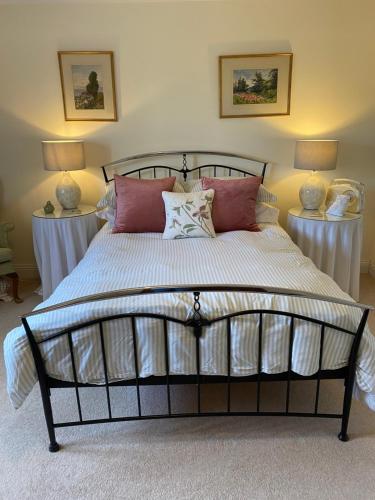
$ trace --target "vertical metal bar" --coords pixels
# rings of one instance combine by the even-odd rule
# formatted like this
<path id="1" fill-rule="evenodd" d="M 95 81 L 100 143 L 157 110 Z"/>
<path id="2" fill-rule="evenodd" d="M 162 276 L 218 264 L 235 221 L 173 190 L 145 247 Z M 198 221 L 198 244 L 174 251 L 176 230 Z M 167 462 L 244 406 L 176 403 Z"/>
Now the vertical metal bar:
<path id="1" fill-rule="evenodd" d="M 229 177 L 231 177 L 232 171 L 233 170 L 229 167 L 228 169 L 229 173 L 228 171 Z"/>
<path id="2" fill-rule="evenodd" d="M 136 378 L 137 401 L 138 409 L 138 415 L 141 416 L 141 402 L 140 397 L 139 378 L 138 357 L 137 351 L 136 330 L 135 318 L 133 317 L 131 318 L 132 330 L 133 348 L 134 358 L 134 362 Z"/>
<path id="3" fill-rule="evenodd" d="M 170 372 L 169 361 L 169 352 L 168 339 L 167 320 L 165 319 L 163 320 L 164 334 L 164 339 L 165 359 L 166 373 L 167 391 L 168 411 L 168 415 L 171 415 L 171 404 L 170 387 L 169 376 Z"/>
<path id="4" fill-rule="evenodd" d="M 229 317 L 227 320 L 227 412 L 230 413 L 231 407 L 231 321 Z"/>
<path id="5" fill-rule="evenodd" d="M 140 180 L 141 176 L 141 172 L 142 171 L 138 170 L 138 177 Z"/>
<path id="6" fill-rule="evenodd" d="M 153 169 L 154 179 L 156 179 L 156 169 L 154 166 Z"/>
<path id="7" fill-rule="evenodd" d="M 103 331 L 103 326 L 101 320 L 99 323 L 100 336 L 101 348 L 101 352 L 103 364 L 105 379 L 106 394 L 107 400 L 108 411 L 109 419 L 111 419 L 112 415 L 110 397 L 108 381 L 108 373 L 107 366 L 105 349 Z"/>
<path id="8" fill-rule="evenodd" d="M 214 177 L 216 177 L 217 171 L 217 167 L 215 164 L 214 169 Z"/>
<path id="9" fill-rule="evenodd" d="M 80 422 L 82 422 L 82 414 L 80 400 L 78 385 L 77 375 L 73 349 L 72 334 L 70 331 L 68 334 L 68 342 L 70 353 L 74 382 L 75 391 L 79 417 Z"/>
<path id="10" fill-rule="evenodd" d="M 338 436 L 341 441 L 348 441 L 349 438 L 347 432 L 348 427 L 352 396 L 355 375 L 356 361 L 359 347 L 367 320 L 369 313 L 369 309 L 364 309 L 361 320 L 353 341 L 348 363 L 348 373 L 345 382 L 345 389 L 343 405 L 343 411 L 341 431 Z"/>
<path id="11" fill-rule="evenodd" d="M 320 339 L 319 360 L 319 364 L 317 376 L 316 394 L 315 401 L 315 409 L 314 411 L 316 415 L 318 411 L 319 399 L 320 388 L 321 376 L 322 361 L 323 355 L 323 349 L 325 330 L 325 324 L 321 325 Z"/>
<path id="12" fill-rule="evenodd" d="M 104 177 L 105 183 L 108 184 L 109 180 L 107 176 L 106 170 L 104 166 L 101 167 Z"/>
<path id="13" fill-rule="evenodd" d="M 48 382 L 48 378 L 46 373 L 44 364 L 39 347 L 30 328 L 26 318 L 22 317 L 22 321 L 30 346 L 33 356 L 38 377 L 46 423 L 50 442 L 49 447 L 49 452 L 55 452 L 59 451 L 60 447 L 56 440 L 55 430 L 53 418 L 53 414 L 50 396 L 50 388 Z"/>
<path id="14" fill-rule="evenodd" d="M 286 413 L 288 414 L 289 410 L 290 394 L 291 374 L 292 370 L 292 356 L 293 352 L 294 330 L 294 317 L 290 317 L 289 339 L 288 365 L 287 381 L 286 402 Z"/>
<path id="15" fill-rule="evenodd" d="M 197 401 L 198 413 L 202 412 L 201 411 L 201 394 L 200 373 L 200 343 L 201 327 L 199 326 L 195 326 L 194 329 L 194 333 L 196 340 L 196 368 L 197 372 L 196 376 L 197 394 Z"/>
<path id="16" fill-rule="evenodd" d="M 171 168 L 168 169 L 169 175 L 170 178 L 171 176 L 171 171 L 172 173 Z"/>
<path id="17" fill-rule="evenodd" d="M 263 315 L 261 312 L 259 315 L 259 325 L 258 346 L 258 364 L 257 397 L 257 412 L 261 411 L 260 410 L 260 395 L 261 383 L 262 359 L 262 345 Z"/>
<path id="18" fill-rule="evenodd" d="M 267 163 L 266 161 L 263 165 L 261 177 L 262 177 L 262 183 L 263 183 L 266 170 L 267 164 Z"/>

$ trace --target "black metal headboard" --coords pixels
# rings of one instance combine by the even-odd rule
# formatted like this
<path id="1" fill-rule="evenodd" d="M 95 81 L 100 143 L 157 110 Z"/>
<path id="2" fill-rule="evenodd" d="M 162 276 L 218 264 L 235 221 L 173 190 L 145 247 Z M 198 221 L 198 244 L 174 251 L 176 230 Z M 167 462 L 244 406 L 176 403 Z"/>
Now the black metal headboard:
<path id="1" fill-rule="evenodd" d="M 142 176 L 142 172 L 149 170 L 152 172 L 154 178 L 158 177 L 157 172 L 160 168 L 167 172 L 170 177 L 173 171 L 181 174 L 186 181 L 189 173 L 197 171 L 199 178 L 201 177 L 202 169 L 213 168 L 215 177 L 218 168 L 223 170 L 230 177 L 233 172 L 247 176 L 261 176 L 263 182 L 268 162 L 260 159 L 245 155 L 225 152 L 204 151 L 200 150 L 193 150 L 189 151 L 176 151 L 156 152 L 139 154 L 127 157 L 121 159 L 102 166 L 103 175 L 106 183 L 113 181 L 113 174 L 111 179 L 108 174 L 108 170 L 110 170 L 121 165 L 139 160 L 145 160 L 160 157 L 167 157 L 180 156 L 182 160 L 182 165 L 180 169 L 173 166 L 157 164 L 144 166 L 121 174 L 126 175 L 137 174 L 140 179 Z M 259 166 L 260 172 L 256 173 L 240 169 L 231 165 L 226 165 L 218 162 L 199 164 L 190 169 L 188 166 L 188 158 L 195 155 L 204 155 L 245 160 Z"/>

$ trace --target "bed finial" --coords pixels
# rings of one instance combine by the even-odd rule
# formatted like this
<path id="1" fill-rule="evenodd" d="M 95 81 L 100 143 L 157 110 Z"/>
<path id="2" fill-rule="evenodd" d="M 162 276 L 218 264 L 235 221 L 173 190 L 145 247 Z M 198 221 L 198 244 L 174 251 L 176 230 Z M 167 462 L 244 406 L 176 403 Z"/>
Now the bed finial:
<path id="1" fill-rule="evenodd" d="M 200 311 L 201 307 L 200 300 L 200 291 L 195 291 L 197 292 L 193 292 L 194 296 L 193 315 L 186 323 L 187 326 L 192 326 L 194 330 L 194 335 L 198 340 L 202 333 L 202 327 L 210 325 L 210 321 L 202 317 L 202 315 Z"/>
<path id="2" fill-rule="evenodd" d="M 186 153 L 183 153 L 183 164 L 181 172 L 182 172 L 184 179 L 185 182 L 187 179 L 188 170 L 187 165 Z"/>

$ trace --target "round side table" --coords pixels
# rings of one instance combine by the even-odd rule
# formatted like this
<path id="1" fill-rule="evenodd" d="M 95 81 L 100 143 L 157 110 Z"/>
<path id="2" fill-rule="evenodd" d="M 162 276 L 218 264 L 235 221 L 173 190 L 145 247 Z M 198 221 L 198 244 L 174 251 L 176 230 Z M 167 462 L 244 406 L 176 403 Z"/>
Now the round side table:
<path id="1" fill-rule="evenodd" d="M 34 251 L 42 283 L 43 301 L 48 298 L 63 279 L 70 273 L 83 257 L 91 241 L 99 229 L 95 206 L 81 205 L 75 210 L 68 210 L 56 209 L 53 214 L 45 214 L 43 209 L 38 209 L 33 213 L 32 222 Z"/>
<path id="2" fill-rule="evenodd" d="M 355 300 L 359 299 L 360 264 L 362 240 L 362 215 L 348 213 L 341 217 L 333 216 L 314 210 L 304 210 L 301 206 L 288 210 L 288 232 L 292 239 L 299 247 L 305 256 L 309 257 L 319 269 L 333 278 L 343 291 L 352 296 Z"/>

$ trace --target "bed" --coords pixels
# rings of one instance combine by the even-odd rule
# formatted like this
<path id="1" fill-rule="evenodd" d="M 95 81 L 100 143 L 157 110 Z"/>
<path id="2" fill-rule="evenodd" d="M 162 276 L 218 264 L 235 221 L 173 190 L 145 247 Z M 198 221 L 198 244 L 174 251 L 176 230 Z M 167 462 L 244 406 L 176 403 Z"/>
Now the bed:
<path id="1" fill-rule="evenodd" d="M 263 223 L 260 232 L 236 231 L 218 234 L 214 239 L 163 240 L 160 233 L 112 234 L 108 223 L 103 227 L 91 244 L 84 258 L 48 299 L 22 319 L 23 325 L 9 333 L 4 344 L 8 390 L 11 401 L 16 408 L 20 407 L 35 383 L 39 382 L 52 453 L 60 448 L 55 435 L 55 428 L 70 426 L 129 420 L 236 415 L 310 416 L 341 419 L 340 440 L 346 441 L 351 402 L 353 391 L 375 411 L 375 341 L 366 324 L 370 308 L 356 303 L 304 256 L 278 224 Z M 102 168 L 106 182 L 110 184 L 109 169 L 125 168 L 123 175 L 153 175 L 176 172 L 184 178 L 208 172 L 212 175 L 255 175 L 248 168 L 260 167 L 260 175 L 264 177 L 268 163 L 249 157 L 224 152 L 188 152 L 152 153 L 124 159 Z M 342 413 L 323 413 L 319 408 L 321 381 L 327 379 L 342 379 L 345 383 Z M 80 388 L 105 386 L 107 409 L 106 418 L 83 418 Z M 314 408 L 308 414 L 290 410 L 291 384 L 296 380 L 316 380 Z M 50 397 L 51 389 L 73 388 L 78 418 L 68 421 L 55 421 Z M 135 386 L 137 399 L 137 414 L 120 416 L 114 410 L 110 391 L 116 386 Z M 281 411 L 266 411 L 262 408 L 261 385 L 275 380 L 285 381 L 285 408 Z M 166 389 L 167 412 L 155 415 L 144 412 L 142 402 L 142 388 L 147 385 L 163 385 Z M 201 408 L 201 386 L 213 383 L 226 385 L 226 411 L 207 411 Z M 238 411 L 232 408 L 231 397 L 233 385 L 239 382 L 256 384 L 255 411 Z M 179 384 L 193 384 L 196 388 L 196 407 L 192 412 L 176 413 L 173 409 L 172 387 Z M 171 159 L 172 163 L 152 164 L 155 158 Z M 247 162 L 247 170 L 234 166 L 236 161 Z M 140 161 L 147 163 L 134 169 L 127 165 Z M 201 162 L 200 157 L 214 157 L 214 162 Z M 175 158 L 182 157 L 182 168 L 176 167 Z M 229 167 L 222 159 L 230 160 Z"/>

